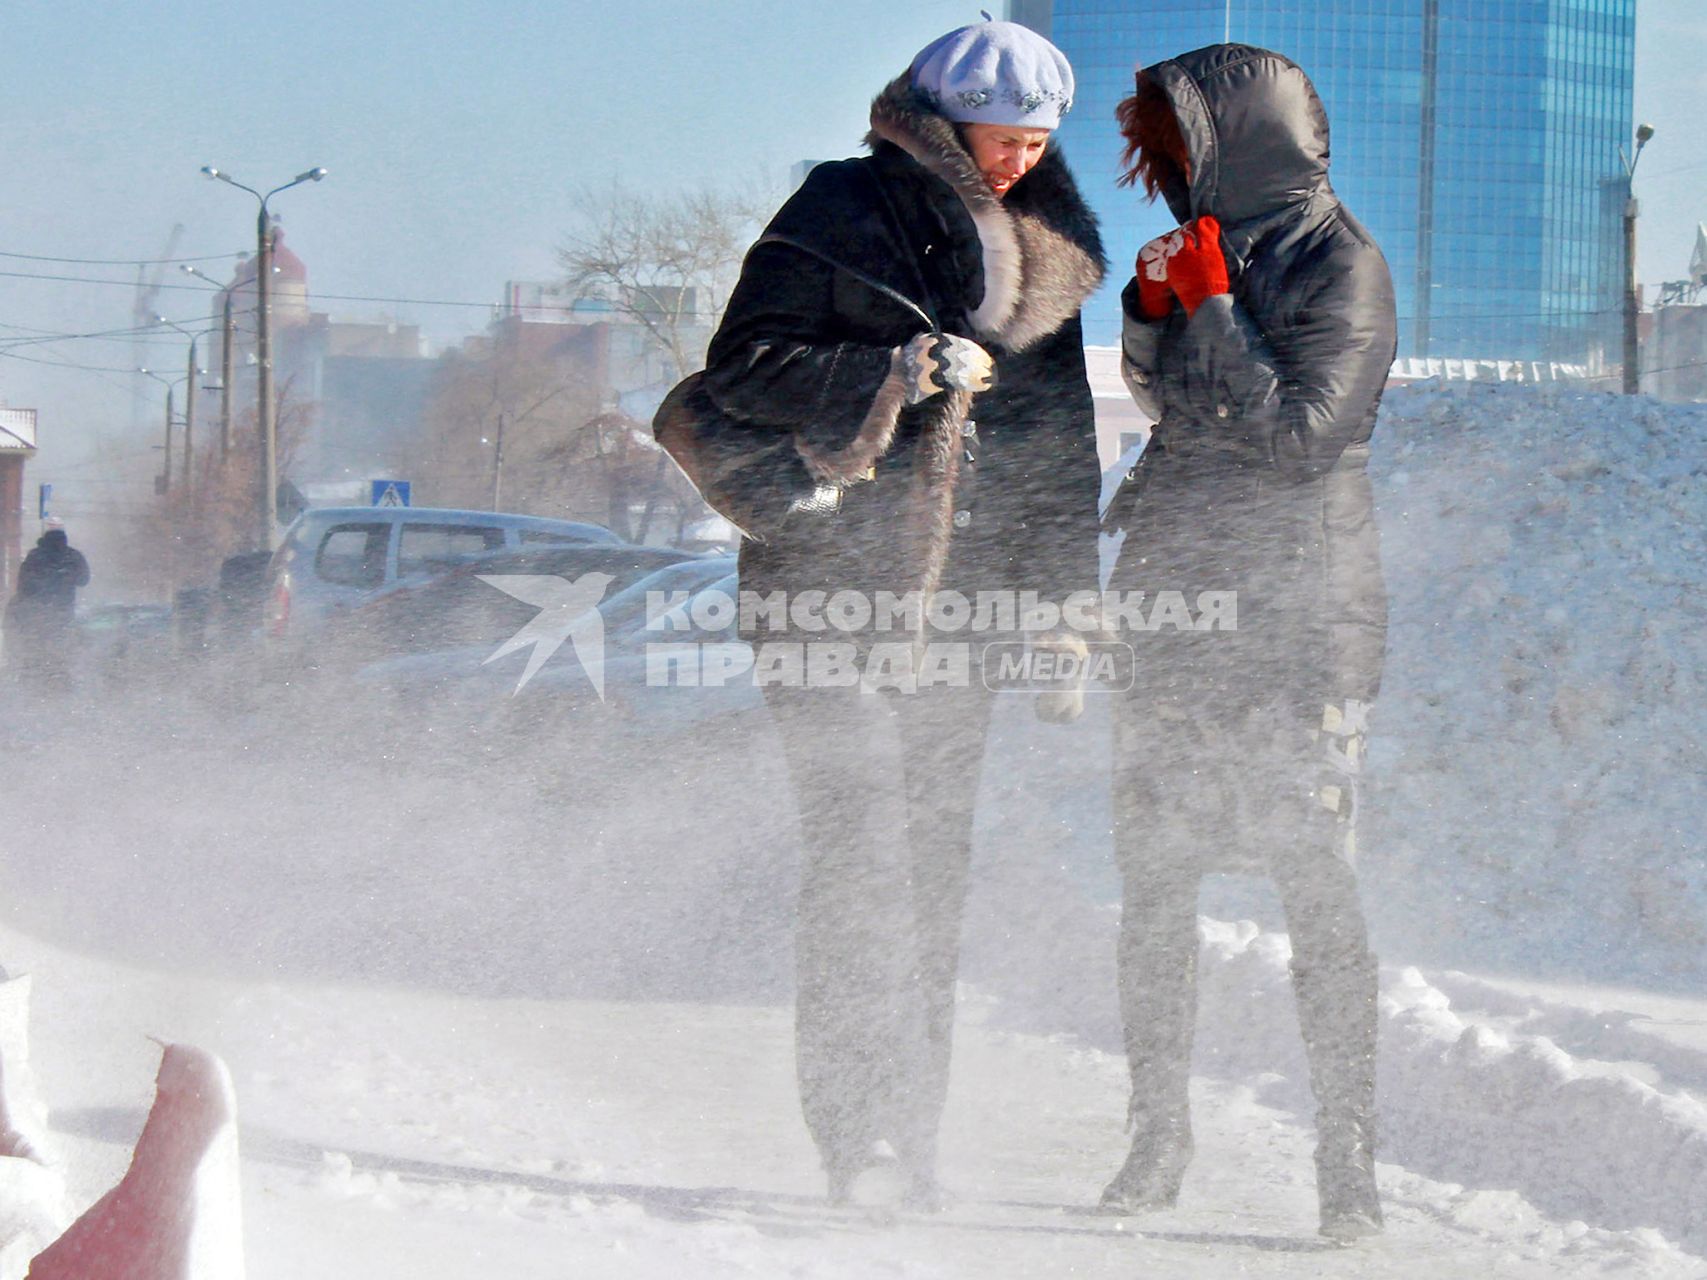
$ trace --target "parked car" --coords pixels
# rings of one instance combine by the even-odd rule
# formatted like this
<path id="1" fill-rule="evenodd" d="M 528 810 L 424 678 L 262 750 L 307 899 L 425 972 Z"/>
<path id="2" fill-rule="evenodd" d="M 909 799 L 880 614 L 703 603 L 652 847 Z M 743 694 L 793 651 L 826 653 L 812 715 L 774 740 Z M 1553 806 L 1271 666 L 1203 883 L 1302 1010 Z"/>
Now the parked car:
<path id="1" fill-rule="evenodd" d="M 472 557 L 437 577 L 405 579 L 392 588 L 328 620 L 316 645 L 345 668 L 394 656 L 466 648 L 483 649 L 487 655 L 534 620 L 540 609 L 526 597 L 488 580 L 553 578 L 570 583 L 588 574 L 604 574 L 608 580 L 588 604 L 619 597 L 627 602 L 627 588 L 677 564 L 703 564 L 702 558 L 686 551 L 626 543 L 589 542 L 501 551 Z"/>
<path id="2" fill-rule="evenodd" d="M 646 648 L 653 643 L 692 644 L 721 651 L 745 650 L 730 616 L 727 627 L 709 629 L 692 623 L 695 599 L 715 594 L 733 602 L 736 598 L 735 556 L 728 554 L 687 559 L 655 570 L 607 593 L 597 606 L 603 622 L 601 642 L 592 654 L 565 642 L 524 682 L 532 645 L 499 657 L 500 648 L 541 612 L 487 585 L 488 597 L 469 596 L 456 622 L 434 624 L 445 646 L 378 660 L 357 670 L 355 678 L 362 690 L 441 728 L 459 728 L 529 737 L 560 731 L 616 730 L 632 734 L 669 736 L 713 720 L 762 708 L 762 696 L 751 680 L 661 687 L 650 678 L 654 668 Z M 687 630 L 649 627 L 649 600 L 684 598 Z M 424 593 L 446 592 L 452 581 L 448 579 Z"/>
<path id="3" fill-rule="evenodd" d="M 347 507 L 310 509 L 294 521 L 268 567 L 264 628 L 269 645 L 291 658 L 305 657 L 312 650 L 312 638 L 333 616 L 407 584 L 424 582 L 481 556 L 539 546 L 591 544 L 621 545 L 623 540 L 607 528 L 592 524 L 510 514 L 452 509 Z"/>
<path id="4" fill-rule="evenodd" d="M 165 605 L 141 604 L 109 604 L 78 611 L 76 634 L 77 649 L 73 657 L 75 676 L 86 688 L 90 682 L 111 687 L 135 687 L 138 682 L 161 678 L 171 665 L 175 651 L 173 610 Z"/>

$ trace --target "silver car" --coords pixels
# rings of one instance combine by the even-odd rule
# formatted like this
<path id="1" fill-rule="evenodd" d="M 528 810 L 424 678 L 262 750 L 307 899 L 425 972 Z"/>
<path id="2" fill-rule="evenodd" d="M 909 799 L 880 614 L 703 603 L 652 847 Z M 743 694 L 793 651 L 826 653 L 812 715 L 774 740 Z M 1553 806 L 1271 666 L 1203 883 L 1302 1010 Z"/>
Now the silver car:
<path id="1" fill-rule="evenodd" d="M 579 543 L 620 544 L 623 540 L 607 528 L 593 524 L 511 514 L 457 509 L 345 507 L 309 509 L 295 520 L 269 565 L 264 631 L 270 647 L 302 654 L 331 616 L 367 602 L 398 587 L 429 580 L 470 561 L 500 551 Z"/>

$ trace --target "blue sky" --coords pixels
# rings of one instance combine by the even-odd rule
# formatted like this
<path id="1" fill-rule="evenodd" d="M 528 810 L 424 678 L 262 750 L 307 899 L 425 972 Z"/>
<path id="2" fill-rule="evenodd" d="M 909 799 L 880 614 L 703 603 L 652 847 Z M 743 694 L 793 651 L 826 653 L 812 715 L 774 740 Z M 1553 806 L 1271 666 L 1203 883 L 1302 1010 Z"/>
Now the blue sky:
<path id="1" fill-rule="evenodd" d="M 979 4 L 933 0 L 701 0 L 477 4 L 422 0 L 277 0 L 267 3 L 14 2 L 7 7 L 7 82 L 0 117 L 9 154 L 0 212 L 0 253 L 128 259 L 158 254 L 180 222 L 179 256 L 230 254 L 253 243 L 253 201 L 198 174 L 210 162 L 254 186 L 273 186 L 316 164 L 331 177 L 278 198 L 289 244 L 308 262 L 312 292 L 495 303 L 506 280 L 550 277 L 577 187 L 616 178 L 645 189 L 706 180 L 780 185 L 793 162 L 856 152 L 870 98 L 931 37 L 977 17 Z M 1707 111 L 1707 7 L 1698 0 L 1640 0 L 1637 113 L 1660 129 L 1642 164 L 1644 280 L 1683 276 L 1696 222 L 1707 218 L 1707 164 L 1696 140 Z M 31 479 L 42 479 L 72 442 L 129 425 L 133 375 L 68 370 L 0 358 L 0 401 L 40 407 L 47 448 Z M 0 277 L 0 338 L 34 330 L 90 332 L 129 324 L 131 288 Z M 324 302 L 341 317 L 391 316 L 424 326 L 440 345 L 483 327 L 484 309 Z M 28 348 L 34 357 L 121 369 L 135 362 L 126 344 L 82 341 Z M 59 265 L 2 257 L 0 270 L 132 281 L 136 268 Z M 204 306 L 193 292 L 164 293 L 164 312 L 187 320 Z M 161 365 L 182 362 L 175 341 L 157 351 Z"/>

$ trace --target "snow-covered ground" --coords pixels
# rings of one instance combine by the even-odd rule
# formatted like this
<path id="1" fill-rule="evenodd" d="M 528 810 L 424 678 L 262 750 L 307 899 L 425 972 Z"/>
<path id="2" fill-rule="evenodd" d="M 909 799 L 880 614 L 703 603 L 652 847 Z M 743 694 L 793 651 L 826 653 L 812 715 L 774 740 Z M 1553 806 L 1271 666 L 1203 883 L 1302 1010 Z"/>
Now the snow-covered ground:
<path id="1" fill-rule="evenodd" d="M 1125 1084 L 1114 1005 L 1107 785 L 1094 766 L 1108 723 L 1102 702 L 1076 727 L 1037 727 L 1018 703 L 1004 709 L 984 787 L 943 1174 L 956 1202 L 937 1217 L 829 1210 L 795 1101 L 789 1029 L 791 816 L 775 744 L 762 722 L 609 757 L 591 725 L 524 742 L 426 732 L 407 715 L 371 723 L 365 704 L 219 702 L 180 685 L 43 709 L 0 697 L 0 964 L 35 975 L 34 1062 L 78 1210 L 121 1175 L 151 1096 L 158 1037 L 211 1049 L 231 1064 L 240 1112 L 250 1277 L 1042 1276 L 1707 1276 L 1707 884 L 1701 707 L 1707 410 L 1508 388 L 1394 394 L 1378 437 L 1376 471 L 1393 616 L 1387 684 L 1377 713 L 1363 884 L 1383 965 L 1381 1096 L 1386 1236 L 1343 1251 L 1316 1237 L 1309 1104 L 1276 910 L 1258 881 L 1216 880 L 1204 892 L 1202 1005 L 1194 1087 L 1199 1153 L 1176 1211 L 1123 1221 L 1086 1212 L 1123 1155 Z"/>
<path id="2" fill-rule="evenodd" d="M 1086 1210 L 1123 1153 L 1124 1062 L 1072 1039 L 999 1030 L 974 992 L 964 1017 L 945 1140 L 945 1175 L 957 1201 L 935 1218 L 830 1210 L 793 1101 L 788 1012 L 775 1006 L 473 998 L 352 983 L 239 982 L 90 960 L 10 934 L 6 953 L 35 972 L 37 1064 L 79 1205 L 91 1200 L 121 1175 L 150 1098 L 157 1050 L 144 1033 L 210 1046 L 231 1063 L 240 1099 L 248 1271 L 252 1280 L 291 1277 L 797 1277 L 1166 1276 L 1685 1277 L 1707 1275 L 1707 1110 L 1679 1085 L 1707 1079 L 1707 1045 L 1667 1040 L 1667 1018 L 1707 1026 L 1707 1001 L 1640 1016 L 1643 999 L 1583 990 L 1541 1001 L 1454 976 L 1458 1000 L 1412 971 L 1390 971 L 1383 1027 L 1383 1096 L 1391 1147 L 1380 1169 L 1390 1226 L 1384 1238 L 1342 1252 L 1318 1241 L 1294 1045 L 1287 1039 L 1283 939 L 1228 925 L 1206 925 L 1205 1043 L 1194 1091 L 1200 1150 L 1178 1209 L 1138 1221 L 1103 1218 Z M 1539 1035 L 1610 1017 L 1625 1029 L 1599 1048 L 1664 1058 L 1664 1078 L 1652 1065 L 1576 1058 Z"/>

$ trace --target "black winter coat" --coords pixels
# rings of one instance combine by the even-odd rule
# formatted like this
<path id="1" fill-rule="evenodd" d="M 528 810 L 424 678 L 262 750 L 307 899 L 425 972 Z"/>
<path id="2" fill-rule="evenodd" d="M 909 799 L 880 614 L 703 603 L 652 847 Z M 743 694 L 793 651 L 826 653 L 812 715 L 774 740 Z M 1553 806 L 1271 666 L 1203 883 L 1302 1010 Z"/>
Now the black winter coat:
<path id="1" fill-rule="evenodd" d="M 41 616 L 52 614 L 70 617 L 75 609 L 76 591 L 90 582 L 89 567 L 84 556 L 68 544 L 67 535 L 56 529 L 43 534 L 33 549 L 26 555 L 19 568 L 17 594 L 20 607 Z"/>
<path id="2" fill-rule="evenodd" d="M 710 350 L 704 386 L 719 409 L 759 430 L 790 432 L 813 477 L 842 490 L 837 510 L 790 515 L 780 530 L 740 548 L 742 592 L 884 592 L 1030 590 L 1049 598 L 1096 587 L 1097 444 L 1077 309 L 1102 278 L 1102 253 L 1095 222 L 1056 147 L 1000 201 L 990 192 L 950 124 L 915 97 L 903 76 L 872 104 L 871 156 L 818 165 L 752 248 Z M 905 407 L 895 349 L 931 328 L 971 338 L 994 356 L 998 382 L 984 394 L 948 392 Z M 776 638 L 777 631 L 749 632 L 752 639 Z"/>
<path id="3" fill-rule="evenodd" d="M 1282 55 L 1243 45 L 1217 45 L 1148 68 L 1172 100 L 1190 154 L 1190 185 L 1162 192 L 1180 223 L 1208 214 L 1220 221 L 1232 293 L 1207 300 L 1190 319 L 1179 307 L 1161 322 L 1143 317 L 1134 280 L 1124 294 L 1123 372 L 1139 406 L 1158 420 L 1153 438 L 1108 515 L 1127 532 L 1112 588 L 1238 591 L 1237 633 L 1148 633 L 1139 652 L 1151 692 L 1185 703 L 1225 696 L 1236 708 L 1289 703 L 1312 715 L 1325 700 L 1373 698 L 1380 681 L 1387 608 L 1366 463 L 1379 401 L 1397 345 L 1392 279 L 1380 250 L 1338 199 L 1328 181 L 1328 123 L 1306 74 Z"/>

